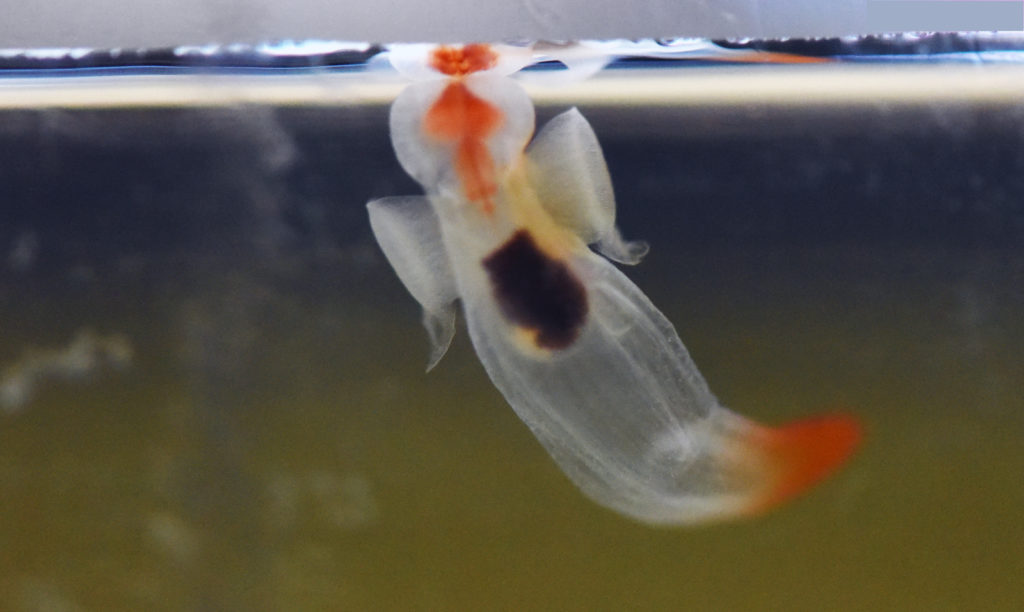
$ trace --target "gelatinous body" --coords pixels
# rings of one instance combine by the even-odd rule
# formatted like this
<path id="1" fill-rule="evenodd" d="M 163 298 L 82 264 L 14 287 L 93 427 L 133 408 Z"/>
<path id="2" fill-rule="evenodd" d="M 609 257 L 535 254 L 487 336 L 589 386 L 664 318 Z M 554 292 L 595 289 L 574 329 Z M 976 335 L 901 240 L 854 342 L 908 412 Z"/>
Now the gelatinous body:
<path id="1" fill-rule="evenodd" d="M 832 472 L 847 459 L 859 441 L 860 427 L 852 417 L 840 415 L 818 417 L 775 428 L 759 425 L 719 405 L 672 326 L 639 289 L 608 260 L 637 264 L 647 245 L 622 241 L 615 227 L 615 201 L 601 149 L 589 124 L 575 108 L 556 117 L 530 142 L 534 127 L 533 106 L 512 78 L 500 52 L 483 44 L 424 50 L 425 78 L 407 87 L 391 107 L 392 140 L 400 163 L 423 187 L 427 195 L 379 199 L 368 204 L 372 227 L 382 248 L 401 280 L 424 308 L 424 321 L 434 346 L 428 370 L 444 355 L 454 332 L 456 300 L 460 300 L 472 342 L 492 381 L 569 477 L 592 499 L 624 514 L 649 523 L 691 523 L 759 513 L 797 495 Z"/>

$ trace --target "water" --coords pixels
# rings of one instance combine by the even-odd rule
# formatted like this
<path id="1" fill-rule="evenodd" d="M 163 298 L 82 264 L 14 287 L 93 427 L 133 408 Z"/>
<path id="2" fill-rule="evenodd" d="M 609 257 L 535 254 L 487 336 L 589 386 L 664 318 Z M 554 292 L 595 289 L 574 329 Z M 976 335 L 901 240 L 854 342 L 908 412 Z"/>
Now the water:
<path id="1" fill-rule="evenodd" d="M 386 129 L 386 94 L 339 106 L 311 103 L 38 106 L 4 111 L 0 127 L 0 256 L 0 371 L 34 354 L 61 355 L 82 331 L 124 337 L 132 349 L 127 364 L 85 360 L 89 372 L 38 378 L 30 397 L 0 411 L 0 608 L 7 610 L 224 610 L 1019 609 L 1024 603 L 1024 527 L 1021 523 L 1024 342 L 1024 106 L 1005 90 L 1006 67 L 969 68 L 975 86 L 940 98 L 911 95 L 948 66 L 907 68 L 900 95 L 829 98 L 814 81 L 892 78 L 891 68 L 784 72 L 765 80 L 765 69 L 705 66 L 665 75 L 665 88 L 686 86 L 674 103 L 651 99 L 628 106 L 588 96 L 586 85 L 540 98 L 540 121 L 576 102 L 602 139 L 618 197 L 623 233 L 652 242 L 651 255 L 629 274 L 673 322 L 722 403 L 771 424 L 830 407 L 847 407 L 867 423 L 866 445 L 848 468 L 804 498 L 761 519 L 700 529 L 651 529 L 599 508 L 579 495 L 490 384 L 463 331 L 440 367 L 424 375 L 427 345 L 416 308 L 373 243 L 362 205 L 371 197 L 416 192 L 393 158 Z M 350 90 L 322 87 L 338 99 Z M 746 82 L 747 97 L 728 88 Z"/>

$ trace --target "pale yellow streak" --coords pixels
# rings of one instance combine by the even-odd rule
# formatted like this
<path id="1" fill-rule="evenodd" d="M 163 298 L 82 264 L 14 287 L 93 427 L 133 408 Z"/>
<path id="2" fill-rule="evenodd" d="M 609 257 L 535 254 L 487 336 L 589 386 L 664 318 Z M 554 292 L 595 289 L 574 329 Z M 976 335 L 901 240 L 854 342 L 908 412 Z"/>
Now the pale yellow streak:
<path id="1" fill-rule="evenodd" d="M 593 78 L 555 88 L 527 83 L 525 87 L 537 105 L 680 106 L 723 106 L 749 104 L 790 106 L 949 103 L 1020 103 L 1024 98 L 1024 66 L 987 64 L 869 65 L 820 64 L 792 66 L 720 66 L 606 71 Z M 0 78 L 0 109 L 60 108 L 213 107 L 253 104 L 284 106 L 341 106 L 389 104 L 407 83 L 396 76 L 378 73 L 290 74 L 261 75 L 134 75 L 112 76 Z"/>
<path id="2" fill-rule="evenodd" d="M 667 106 L 715 106 L 757 104 L 796 106 L 891 103 L 896 104 L 920 104 L 950 102 L 1017 103 L 1024 101 L 1024 65 L 865 65 L 819 64 L 811 66 L 721 66 L 676 71 L 638 70 L 629 73 L 613 72 L 566 89 L 529 90 L 536 103 Z"/>

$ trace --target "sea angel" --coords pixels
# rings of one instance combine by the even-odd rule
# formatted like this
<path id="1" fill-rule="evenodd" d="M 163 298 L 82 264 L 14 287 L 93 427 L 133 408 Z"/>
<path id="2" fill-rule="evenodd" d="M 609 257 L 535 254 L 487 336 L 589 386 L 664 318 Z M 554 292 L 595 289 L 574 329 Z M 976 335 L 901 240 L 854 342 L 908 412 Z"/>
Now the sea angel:
<path id="1" fill-rule="evenodd" d="M 371 225 L 382 250 L 407 289 L 423 305 L 424 321 L 433 346 L 428 371 L 444 356 L 454 333 L 457 299 L 461 304 L 472 342 L 493 383 L 573 482 L 596 503 L 651 524 L 685 524 L 760 513 L 798 494 L 836 470 L 859 444 L 860 426 L 852 417 L 832 414 L 774 428 L 762 426 L 719 405 L 669 321 L 629 279 L 607 260 L 636 264 L 646 251 L 646 244 L 624 242 L 616 229 L 613 191 L 598 141 L 586 119 L 574 108 L 552 119 L 533 141 L 534 110 L 526 94 L 508 75 L 530 62 L 530 50 L 473 44 L 464 46 L 412 47 L 394 51 L 394 66 L 419 78 L 396 98 L 390 113 L 391 138 L 401 166 L 422 185 L 427 195 L 384 198 L 368 203 Z"/>

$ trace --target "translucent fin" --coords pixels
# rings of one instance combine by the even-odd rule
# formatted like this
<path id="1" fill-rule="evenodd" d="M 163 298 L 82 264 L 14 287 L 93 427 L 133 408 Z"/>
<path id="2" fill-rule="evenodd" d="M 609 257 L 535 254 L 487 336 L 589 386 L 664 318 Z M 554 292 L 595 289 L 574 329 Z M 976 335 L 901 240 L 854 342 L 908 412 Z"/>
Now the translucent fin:
<path id="1" fill-rule="evenodd" d="M 379 244 L 387 259 L 406 288 L 423 307 L 423 321 L 432 345 L 427 370 L 432 369 L 447 352 L 455 332 L 455 305 L 457 291 L 448 256 L 443 244 L 439 222 L 429 200 L 422 195 L 376 199 L 367 204 L 372 229 Z"/>
<path id="2" fill-rule="evenodd" d="M 447 78 L 442 74 L 438 72 L 429 65 L 429 54 L 438 46 L 434 44 L 420 43 L 412 43 L 410 44 L 396 44 L 388 45 L 386 57 L 392 67 L 405 77 L 413 81 L 434 80 L 441 80 Z"/>
<path id="3" fill-rule="evenodd" d="M 428 373 L 437 365 L 447 352 L 453 339 L 455 333 L 456 311 L 453 303 L 449 303 L 442 311 L 433 312 L 424 308 L 422 321 L 431 342 L 431 348 L 426 369 Z"/>
<path id="4" fill-rule="evenodd" d="M 622 238 L 618 229 L 613 226 L 610 231 L 601 238 L 595 245 L 598 252 L 608 258 L 621 264 L 632 265 L 638 264 L 649 251 L 649 244 L 644 240 L 627 241 Z"/>
<path id="5" fill-rule="evenodd" d="M 491 46 L 498 54 L 498 62 L 493 71 L 500 75 L 506 76 L 517 72 L 534 63 L 535 59 L 533 50 L 531 46 L 521 46 L 501 44 Z"/>
<path id="6" fill-rule="evenodd" d="M 446 84 L 441 78 L 427 81 L 416 82 L 404 88 L 391 106 L 389 121 L 392 144 L 399 162 L 404 170 L 427 190 L 434 188 L 443 181 L 453 181 L 452 159 L 450 151 L 429 140 L 423 132 L 422 124 L 424 116 L 440 95 Z"/>
<path id="7" fill-rule="evenodd" d="M 520 75 L 519 80 L 533 85 L 554 88 L 572 86 L 595 75 L 614 59 L 614 55 L 599 47 L 585 43 L 562 44 L 558 43 L 537 43 L 533 48 L 535 58 L 542 60 L 555 60 L 561 62 L 567 69 L 562 70 L 527 72 Z"/>
<path id="8" fill-rule="evenodd" d="M 599 251 L 612 260 L 628 264 L 637 264 L 647 251 L 646 243 L 623 241 L 615 226 L 615 202 L 613 189 L 600 145 L 590 125 L 575 107 L 549 120 L 527 149 L 528 166 L 531 182 L 545 208 L 559 224 L 570 229 L 588 244 L 596 244 Z"/>

